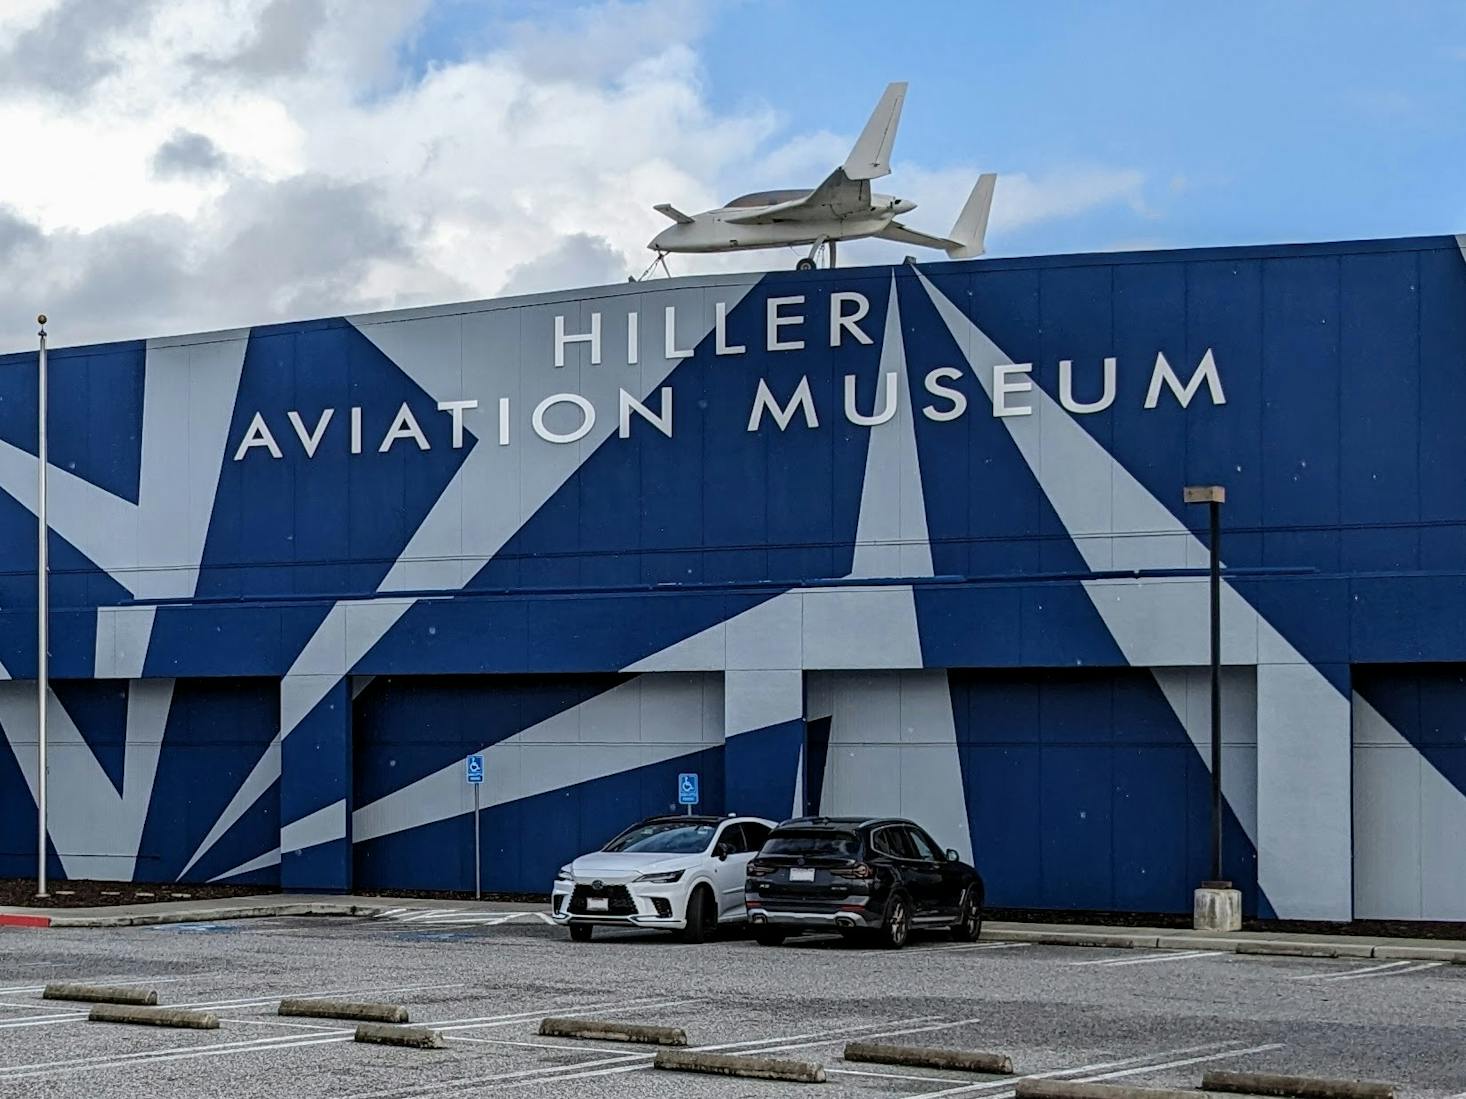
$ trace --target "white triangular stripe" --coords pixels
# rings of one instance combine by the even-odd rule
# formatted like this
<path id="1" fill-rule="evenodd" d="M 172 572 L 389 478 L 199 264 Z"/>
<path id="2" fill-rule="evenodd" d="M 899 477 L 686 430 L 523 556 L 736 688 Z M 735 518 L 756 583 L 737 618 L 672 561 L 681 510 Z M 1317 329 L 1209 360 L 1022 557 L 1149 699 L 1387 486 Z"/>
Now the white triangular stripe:
<path id="1" fill-rule="evenodd" d="M 413 325 L 435 322 L 405 314 L 395 318 L 356 318 L 357 329 L 438 401 L 480 396 L 477 385 L 487 381 L 486 393 L 514 393 L 520 401 L 520 425 L 514 445 L 499 448 L 497 440 L 496 404 L 482 401 L 479 409 L 465 414 L 465 424 L 479 438 L 377 589 L 387 598 L 335 603 L 286 674 L 305 677 L 302 690 L 283 692 L 279 739 L 289 735 L 330 690 L 401 618 L 417 600 L 390 597 L 390 591 L 429 587 L 450 591 L 469 581 L 616 430 L 614 394 L 623 384 L 646 401 L 683 360 L 646 356 L 633 377 L 617 372 L 610 341 L 606 365 L 575 371 L 546 369 L 544 396 L 559 389 L 610 393 L 610 403 L 603 399 L 595 430 L 572 447 L 547 443 L 523 431 L 522 422 L 536 398 L 520 392 L 524 369 L 517 342 L 503 359 L 457 366 L 458 388 L 452 386 L 455 370 L 438 362 L 419 362 L 415 356 L 440 357 L 439 347 L 407 338 Z M 235 822 L 278 775 L 279 760 L 266 752 L 233 800 L 188 861 L 190 869 Z M 539 460 L 554 454 L 555 461 L 546 465 L 547 474 L 526 494 L 517 467 L 530 447 Z M 719 286 L 718 298 L 732 310 L 752 288 L 753 284 Z M 513 462 L 513 502 L 503 497 L 507 462 Z M 705 327 L 695 338 L 694 347 L 713 331 L 710 306 Z M 572 312 L 577 302 L 555 302 L 557 308 Z M 451 577 L 442 568 L 444 560 L 453 564 Z M 700 302 L 703 290 L 692 292 Z"/>
<path id="2" fill-rule="evenodd" d="M 279 864 L 281 858 L 280 849 L 276 848 L 237 866 L 208 880 L 210 884 L 225 881 L 233 877 L 252 871 Z"/>
<path id="3" fill-rule="evenodd" d="M 1281 918 L 1349 919 L 1352 913 L 1348 700 L 1224 579 L 1223 587 L 1224 661 L 1258 664 L 1258 881 Z M 1183 567 L 1207 561 L 1207 552 L 1199 540 L 1039 386 L 1024 394 L 1033 414 L 1000 418 L 1090 569 Z M 1129 664 L 1144 667 L 1205 663 L 1207 656 L 1207 581 L 1200 580 L 1089 580 L 1083 585 Z M 922 273 L 917 274 L 982 387 L 992 397 L 993 368 L 1013 361 Z M 1309 799 L 1298 799 L 1296 785 L 1307 775 Z"/>
<path id="4" fill-rule="evenodd" d="M 51 693 L 47 706 L 48 795 L 58 810 L 49 815 L 48 832 L 68 877 L 128 881 L 133 878 L 174 688 L 173 679 L 135 681 L 128 686 L 122 794 L 117 790 L 62 703 Z M 10 682 L 0 684 L 0 725 L 34 800 L 36 796 L 36 712 L 34 683 Z"/>

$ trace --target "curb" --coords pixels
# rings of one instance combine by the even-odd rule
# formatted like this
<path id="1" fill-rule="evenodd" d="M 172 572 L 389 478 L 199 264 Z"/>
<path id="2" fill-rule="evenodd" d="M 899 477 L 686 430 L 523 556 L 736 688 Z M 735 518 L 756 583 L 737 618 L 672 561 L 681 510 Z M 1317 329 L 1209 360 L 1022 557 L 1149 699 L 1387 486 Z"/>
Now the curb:
<path id="1" fill-rule="evenodd" d="M 424 1027 L 406 1026 L 398 1026 L 376 1023 L 362 1023 L 357 1028 L 354 1035 L 354 1042 L 402 1046 L 421 1049 L 444 1049 L 445 1044 L 439 1032 Z"/>
<path id="2" fill-rule="evenodd" d="M 1037 929 L 1008 924 L 983 928 L 981 940 L 1059 946 L 1122 949 L 1206 949 L 1243 954 L 1305 957 L 1437 961 L 1466 965 L 1466 945 L 1434 946 L 1386 942 L 1332 941 L 1327 937 L 1293 940 L 1254 937 L 1241 933 L 1228 936 L 1155 931 L 1143 932 Z M 194 909 L 96 916 L 47 915 L 30 912 L 0 912 L 0 927 L 75 929 L 99 929 L 281 917 L 306 916 L 371 918 L 392 910 L 385 904 L 283 901 L 279 904 L 220 906 Z"/>
<path id="3" fill-rule="evenodd" d="M 128 1006 L 107 1004 L 96 1004 L 87 1016 L 89 1022 L 108 1022 L 197 1029 L 219 1029 L 219 1019 L 212 1013 L 162 1007 Z"/>
<path id="4" fill-rule="evenodd" d="M 253 906 L 227 906 L 212 908 L 138 913 L 114 916 L 79 916 L 0 913 L 0 926 L 95 929 L 294 916 L 371 917 L 388 910 L 386 906 L 329 903 L 325 902 L 287 902 L 275 905 Z"/>
<path id="5" fill-rule="evenodd" d="M 329 999 L 292 998 L 283 1000 L 279 1003 L 277 1015 L 285 1016 L 324 1018 L 377 1023 L 404 1024 L 410 1021 L 408 1009 L 399 1005 Z"/>
<path id="6" fill-rule="evenodd" d="M 683 1028 L 589 1019 L 547 1017 L 542 1020 L 538 1032 L 542 1036 L 639 1043 L 669 1046 L 687 1046 L 687 1037 Z"/>
<path id="7" fill-rule="evenodd" d="M 1057 945 L 1091 947 L 1156 949 L 1159 937 L 1155 934 L 1134 934 L 1121 932 L 1065 931 L 1032 931 L 1019 928 L 995 930 L 985 927 L 980 936 L 981 940 L 1024 942 L 1040 945 Z"/>
<path id="8" fill-rule="evenodd" d="M 1089 931 L 1028 930 L 1021 928 L 988 928 L 981 933 L 981 941 L 1004 941 L 1057 946 L 1150 949 L 1207 949 L 1241 954 L 1303 957 L 1419 960 L 1438 961 L 1466 965 L 1466 946 L 1445 946 L 1397 945 L 1387 942 L 1330 941 L 1326 938 L 1297 940 L 1260 939 L 1246 936 L 1188 935 L 1181 932 L 1158 934 L 1097 933 Z"/>
<path id="9" fill-rule="evenodd" d="M 140 1006 L 156 1006 L 158 1001 L 156 989 L 113 987 L 72 983 L 51 983 L 44 986 L 42 1000 L 76 1001 L 96 1004 L 101 1003 Z"/>
<path id="10" fill-rule="evenodd" d="M 1012 1061 L 1007 1055 L 984 1052 L 873 1043 L 856 1041 L 845 1044 L 843 1059 L 847 1061 L 955 1070 L 994 1075 L 1011 1075 L 1014 1071 Z"/>
<path id="11" fill-rule="evenodd" d="M 5 926 L 39 928 L 47 928 L 51 926 L 52 921 L 50 916 L 22 914 L 0 913 L 0 926 Z"/>
<path id="12" fill-rule="evenodd" d="M 1239 1093 L 1255 1096 L 1285 1097 L 1289 1099 L 1394 1099 L 1395 1090 L 1393 1085 L 1380 1082 L 1259 1073 L 1208 1070 L 1203 1074 L 1202 1089 L 1218 1092 Z"/>
<path id="13" fill-rule="evenodd" d="M 808 1083 L 825 1083 L 826 1077 L 823 1066 L 815 1063 L 755 1056 L 664 1050 L 657 1054 L 653 1063 L 654 1069 L 693 1072 L 749 1078 L 779 1080 Z"/>
<path id="14" fill-rule="evenodd" d="M 1201 1093 L 1193 1091 L 1122 1085 L 1061 1081 L 1048 1079 L 1019 1080 L 1014 1088 L 1017 1099 L 1196 1099 Z"/>

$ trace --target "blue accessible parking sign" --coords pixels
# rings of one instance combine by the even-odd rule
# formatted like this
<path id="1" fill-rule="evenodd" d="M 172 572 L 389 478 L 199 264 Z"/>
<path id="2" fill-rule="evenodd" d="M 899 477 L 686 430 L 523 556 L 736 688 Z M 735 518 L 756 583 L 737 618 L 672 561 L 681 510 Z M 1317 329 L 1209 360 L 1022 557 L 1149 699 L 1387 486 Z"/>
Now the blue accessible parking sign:
<path id="1" fill-rule="evenodd" d="M 699 804 L 699 777 L 697 773 L 681 773 L 678 777 L 678 786 L 679 804 L 691 806 Z"/>
<path id="2" fill-rule="evenodd" d="M 469 784 L 477 785 L 484 782 L 484 761 L 482 755 L 469 755 L 466 760 L 466 779 Z"/>

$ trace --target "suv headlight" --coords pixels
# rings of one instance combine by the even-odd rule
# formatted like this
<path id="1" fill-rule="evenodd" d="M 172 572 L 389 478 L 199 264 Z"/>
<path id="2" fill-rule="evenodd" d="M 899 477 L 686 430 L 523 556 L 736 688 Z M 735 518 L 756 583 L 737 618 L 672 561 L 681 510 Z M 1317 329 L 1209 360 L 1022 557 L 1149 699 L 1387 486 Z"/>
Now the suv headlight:
<path id="1" fill-rule="evenodd" d="M 634 880 L 643 883 L 655 883 L 668 884 L 678 882 L 684 874 L 684 870 L 650 873 L 641 875 Z"/>
<path id="2" fill-rule="evenodd" d="M 572 872 L 571 865 L 567 865 L 561 867 L 557 872 L 555 881 L 574 882 L 574 876 Z"/>

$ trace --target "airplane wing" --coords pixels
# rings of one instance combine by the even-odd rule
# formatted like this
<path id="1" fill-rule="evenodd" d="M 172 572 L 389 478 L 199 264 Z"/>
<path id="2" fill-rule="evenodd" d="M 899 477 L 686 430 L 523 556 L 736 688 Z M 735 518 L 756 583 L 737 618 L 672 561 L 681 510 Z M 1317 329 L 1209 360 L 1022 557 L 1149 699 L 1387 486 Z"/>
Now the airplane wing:
<path id="1" fill-rule="evenodd" d="M 734 224 L 765 224 L 777 222 L 839 219 L 860 212 L 869 212 L 871 205 L 871 194 L 868 180 L 852 180 L 842 166 L 836 169 L 817 187 L 801 198 L 751 211 L 747 214 L 726 217 L 724 221 Z"/>
<path id="2" fill-rule="evenodd" d="M 694 219 L 669 203 L 662 203 L 654 206 L 653 209 L 674 221 L 680 224 L 694 224 Z"/>
<path id="3" fill-rule="evenodd" d="M 876 234 L 878 238 L 923 247 L 945 250 L 960 246 L 959 242 L 934 236 L 911 229 L 895 221 L 891 221 L 880 233 Z"/>
<path id="4" fill-rule="evenodd" d="M 853 180 L 869 180 L 890 174 L 889 160 L 893 148 L 907 89 L 907 82 L 895 82 L 887 87 L 843 166 L 848 177 Z"/>

